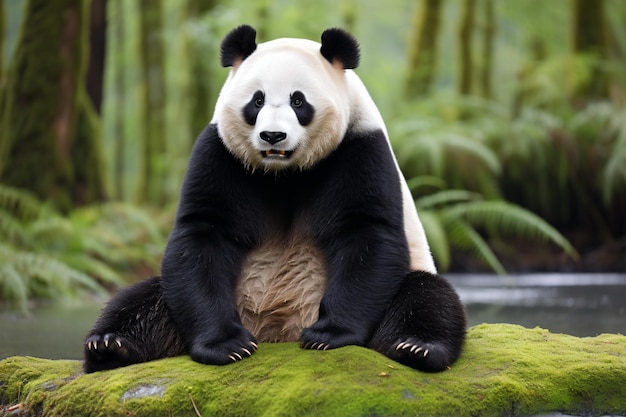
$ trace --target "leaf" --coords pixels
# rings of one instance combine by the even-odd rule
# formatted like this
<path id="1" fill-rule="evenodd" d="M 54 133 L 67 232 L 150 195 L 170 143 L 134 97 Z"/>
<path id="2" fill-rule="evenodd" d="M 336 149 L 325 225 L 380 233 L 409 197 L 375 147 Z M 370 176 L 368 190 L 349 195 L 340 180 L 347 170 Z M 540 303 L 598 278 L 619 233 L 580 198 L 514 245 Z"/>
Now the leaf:
<path id="1" fill-rule="evenodd" d="M 419 217 L 425 232 L 431 250 L 439 269 L 444 271 L 448 270 L 451 262 L 450 246 L 447 234 L 439 216 L 435 211 L 427 210 L 419 212 Z"/>
<path id="2" fill-rule="evenodd" d="M 417 189 L 424 187 L 430 187 L 440 189 L 445 187 L 446 185 L 445 181 L 439 177 L 433 176 L 424 175 L 411 178 L 407 180 L 407 184 L 410 190 L 415 193 Z"/>
<path id="3" fill-rule="evenodd" d="M 449 234 L 452 245 L 472 253 L 479 259 L 483 261 L 495 271 L 498 275 L 506 275 L 506 271 L 504 267 L 497 258 L 485 240 L 466 222 L 458 218 L 454 218 L 446 223 L 446 228 Z"/>
<path id="4" fill-rule="evenodd" d="M 463 218 L 474 226 L 483 227 L 490 231 L 496 230 L 500 233 L 521 237 L 536 239 L 543 239 L 553 242 L 573 258 L 578 259 L 579 255 L 566 238 L 559 233 L 556 229 L 538 216 L 531 212 L 516 205 L 499 200 L 491 200 L 467 203 L 460 203 L 452 207 L 445 209 L 446 215 L 452 218 Z"/>
<path id="5" fill-rule="evenodd" d="M 416 207 L 418 210 L 428 209 L 443 205 L 460 202 L 481 199 L 480 193 L 479 194 L 464 190 L 444 190 L 436 193 L 421 197 L 415 201 Z"/>
<path id="6" fill-rule="evenodd" d="M 32 220 L 39 216 L 44 206 L 35 196 L 26 191 L 0 184 L 0 207 L 10 213 L 15 217 L 21 220 Z"/>
<path id="7" fill-rule="evenodd" d="M 28 291 L 24 282 L 24 281 L 20 275 L 11 264 L 4 263 L 4 259 L 0 264 L 0 293 L 3 299 L 13 300 L 17 303 L 18 307 L 22 312 L 26 312 L 28 309 L 27 305 L 28 295 Z M 2 260 L 2 256 L 0 253 L 0 260 Z M 0 248 L 1 252 L 3 248 Z"/>

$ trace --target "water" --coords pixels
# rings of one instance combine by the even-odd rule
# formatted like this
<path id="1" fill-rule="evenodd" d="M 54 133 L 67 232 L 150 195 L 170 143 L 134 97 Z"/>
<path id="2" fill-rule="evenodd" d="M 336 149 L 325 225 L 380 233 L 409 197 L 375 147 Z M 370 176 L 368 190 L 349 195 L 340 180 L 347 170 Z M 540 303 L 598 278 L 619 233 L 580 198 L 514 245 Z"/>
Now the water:
<path id="1" fill-rule="evenodd" d="M 104 306 L 104 301 L 96 301 L 90 300 L 81 302 L 76 301 L 36 307 L 28 317 L 18 313 L 5 311 L 0 313 L 0 359 L 15 355 L 25 355 L 51 359 L 80 359 L 82 355 L 82 347 L 84 338 L 87 332 L 93 325 L 100 310 Z"/>
<path id="2" fill-rule="evenodd" d="M 490 275 L 447 275 L 466 305 L 471 325 L 483 323 L 513 323 L 532 328 L 538 326 L 556 333 L 566 333 L 578 336 L 594 336 L 601 333 L 617 333 L 626 334 L 626 274 L 533 274 L 502 277 Z M 60 304 L 36 308 L 30 317 L 8 312 L 0 312 L 0 359 L 15 355 L 28 355 L 52 359 L 80 359 L 82 355 L 82 345 L 85 334 L 90 329 L 103 305 L 103 301 L 91 301 L 82 303 Z"/>
<path id="3" fill-rule="evenodd" d="M 451 275 L 447 277 L 456 288 L 467 309 L 470 325 L 485 323 L 513 323 L 532 328 L 538 326 L 556 333 L 565 333 L 581 337 L 597 335 L 603 333 L 617 333 L 626 334 L 626 274 L 529 274 L 500 277 L 489 275 Z"/>

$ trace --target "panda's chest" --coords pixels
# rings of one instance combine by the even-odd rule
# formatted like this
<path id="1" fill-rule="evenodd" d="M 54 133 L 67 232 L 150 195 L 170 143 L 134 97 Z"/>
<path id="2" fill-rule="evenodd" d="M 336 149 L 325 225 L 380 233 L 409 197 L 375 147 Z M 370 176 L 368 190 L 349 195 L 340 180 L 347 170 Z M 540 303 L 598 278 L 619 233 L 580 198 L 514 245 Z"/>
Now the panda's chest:
<path id="1" fill-rule="evenodd" d="M 297 341 L 303 329 L 312 325 L 318 318 L 320 302 L 326 287 L 326 272 L 324 262 L 320 252 L 311 241 L 293 234 L 279 233 L 249 254 L 243 264 L 236 293 L 238 309 L 244 326 L 261 342 L 276 342 Z"/>

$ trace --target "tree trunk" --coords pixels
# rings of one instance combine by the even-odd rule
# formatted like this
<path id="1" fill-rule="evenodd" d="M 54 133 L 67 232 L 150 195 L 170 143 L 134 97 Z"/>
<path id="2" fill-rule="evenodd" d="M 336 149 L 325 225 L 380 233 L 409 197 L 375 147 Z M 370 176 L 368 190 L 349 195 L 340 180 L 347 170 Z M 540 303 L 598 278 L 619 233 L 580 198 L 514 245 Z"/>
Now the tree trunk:
<path id="1" fill-rule="evenodd" d="M 213 84 L 213 75 L 211 70 L 212 66 L 208 60 L 217 55 L 218 51 L 213 54 L 211 50 L 208 50 L 213 43 L 208 42 L 204 37 L 214 37 L 216 36 L 207 25 L 203 25 L 203 29 L 207 31 L 202 30 L 200 35 L 192 35 L 188 37 L 189 52 L 188 56 L 191 75 L 189 87 L 190 111 L 190 121 L 191 131 L 193 135 L 198 135 L 204 128 L 210 120 L 214 105 L 213 103 L 216 98 L 217 90 Z M 217 0 L 203 0 L 201 1 L 190 1 L 188 4 L 188 19 L 195 20 L 200 26 L 202 17 L 216 6 L 218 2 Z"/>
<path id="2" fill-rule="evenodd" d="M 4 57 L 5 25 L 4 2 L 0 2 L 0 91 L 1 93 L 4 83 Z"/>
<path id="3" fill-rule="evenodd" d="M 472 93 L 473 64 L 472 59 L 472 35 L 474 27 L 475 0 L 465 0 L 463 3 L 463 10 L 460 24 L 459 37 L 459 69 L 458 92 L 462 95 L 468 95 Z"/>
<path id="4" fill-rule="evenodd" d="M 5 31 L 6 25 L 5 19 L 4 2 L 0 1 L 0 129 L 2 125 L 2 120 L 1 115 L 4 114 L 4 90 L 6 81 L 5 80 L 5 74 L 6 74 L 4 66 L 5 64 L 4 57 Z M 0 168 L 2 165 L 2 156 L 0 153 Z M 0 152 L 2 147 L 2 141 L 0 138 Z M 0 179 L 1 177 L 1 170 L 0 172 Z"/>
<path id="5" fill-rule="evenodd" d="M 125 145 L 127 136 L 124 127 L 124 119 L 127 112 L 126 98 L 127 94 L 126 75 L 126 63 L 124 59 L 124 43 L 129 40 L 125 28 L 126 15 L 123 9 L 123 3 L 127 0 L 111 0 L 109 12 L 112 18 L 109 25 L 111 40 L 109 48 L 109 56 L 116 64 L 108 66 L 112 88 L 108 90 L 112 92 L 111 97 L 107 97 L 108 100 L 114 100 L 110 108 L 111 114 L 109 119 L 112 120 L 112 143 L 111 162 L 113 194 L 116 199 L 123 200 L 127 197 L 125 191 L 126 157 L 127 153 Z"/>
<path id="6" fill-rule="evenodd" d="M 104 70 L 104 66 L 106 47 L 106 25 L 107 17 L 106 12 L 107 4 L 107 0 L 92 0 L 91 7 L 90 32 L 89 36 L 90 42 L 89 64 L 87 74 L 87 92 L 98 115 L 101 111 L 103 90 Z"/>
<path id="7" fill-rule="evenodd" d="M 406 86 L 406 94 L 407 98 L 414 98 L 429 93 L 436 69 L 437 57 L 436 49 L 440 23 L 441 0 L 424 0 L 421 4 L 421 8 L 418 7 L 415 14 L 413 26 L 413 35 L 410 42 L 409 57 L 409 65 Z"/>
<path id="8" fill-rule="evenodd" d="M 144 94 L 144 106 L 143 121 L 144 127 L 143 150 L 143 173 L 139 189 L 143 194 L 141 200 L 157 204 L 165 203 L 165 167 L 166 163 L 165 144 L 165 85 L 162 28 L 162 0 L 141 0 L 140 4 L 141 10 L 141 64 L 145 89 Z"/>
<path id="9" fill-rule="evenodd" d="M 101 176 L 99 122 L 86 96 L 85 83 L 87 40 L 89 13 L 88 2 L 83 0 L 30 0 L 26 8 L 22 32 L 8 76 L 8 84 L 4 99 L 5 106 L 0 141 L 0 174 L 2 183 L 30 190 L 43 199 L 50 200 L 61 210 L 68 210 L 76 205 L 93 202 L 104 198 L 104 187 Z"/>
<path id="10" fill-rule="evenodd" d="M 594 62 L 592 64 L 592 73 L 588 82 L 579 88 L 574 97 L 575 103 L 583 105 L 590 100 L 608 98 L 608 73 L 602 69 L 603 63 L 608 57 L 607 42 L 607 30 L 604 12 L 604 0 L 593 1 L 585 0 L 573 0 L 573 51 L 578 54 L 588 54 Z"/>
<path id="11" fill-rule="evenodd" d="M 481 93 L 484 98 L 491 99 L 492 95 L 491 81 L 493 72 L 493 59 L 494 41 L 496 30 L 496 24 L 494 10 L 493 0 L 484 0 L 484 16 L 485 20 L 484 24 L 483 41 L 483 55 L 480 78 L 480 83 Z"/>

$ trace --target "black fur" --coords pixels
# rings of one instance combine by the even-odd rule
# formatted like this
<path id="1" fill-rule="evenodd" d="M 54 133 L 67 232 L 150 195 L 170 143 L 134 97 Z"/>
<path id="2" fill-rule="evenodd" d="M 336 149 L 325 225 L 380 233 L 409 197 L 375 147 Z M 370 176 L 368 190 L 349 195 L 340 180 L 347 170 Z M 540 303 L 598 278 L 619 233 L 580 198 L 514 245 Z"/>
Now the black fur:
<path id="1" fill-rule="evenodd" d="M 85 342 L 85 358 L 84 369 L 88 373 L 166 357 L 181 355 L 186 351 L 174 324 L 170 311 L 163 298 L 159 278 L 150 278 L 125 289 L 119 293 L 109 302 L 96 322 Z"/>
<path id="2" fill-rule="evenodd" d="M 321 40 L 322 45 L 320 51 L 322 55 L 332 64 L 336 61 L 341 62 L 343 69 L 353 69 L 358 67 L 360 59 L 359 45 L 355 38 L 344 30 L 336 28 L 326 30 L 322 33 Z"/>
<path id="3" fill-rule="evenodd" d="M 305 126 L 309 125 L 313 120 L 315 114 L 315 110 L 312 104 L 307 101 L 305 95 L 301 91 L 295 90 L 291 95 L 290 100 L 290 104 L 295 113 L 300 125 Z"/>
<path id="4" fill-rule="evenodd" d="M 221 44 L 221 65 L 224 67 L 231 67 L 244 60 L 256 50 L 256 31 L 250 25 L 243 25 L 234 29 L 226 35 Z"/>
<path id="5" fill-rule="evenodd" d="M 87 339 L 85 353 L 85 371 L 90 372 L 185 353 L 200 363 L 224 364 L 250 356 L 257 347 L 253 337 L 242 325 L 236 309 L 234 292 L 242 262 L 250 251 L 277 233 L 304 235 L 315 242 L 325 257 L 328 275 L 328 286 L 321 302 L 319 320 L 300 335 L 303 348 L 335 348 L 351 344 L 371 347 L 398 361 L 426 371 L 442 371 L 459 356 L 465 334 L 465 318 L 463 308 L 455 292 L 443 278 L 426 273 L 410 273 L 407 243 L 404 233 L 400 181 L 386 138 L 381 131 L 346 136 L 336 150 L 310 170 L 276 173 L 250 172 L 225 149 L 214 125 L 208 125 L 194 147 L 182 190 L 175 225 L 169 239 L 163 260 L 161 281 L 154 279 L 136 285 L 118 295 L 105 309 Z M 105 337 L 109 338 L 108 347 L 104 346 Z"/>
<path id="6" fill-rule="evenodd" d="M 243 117 L 246 122 L 253 127 L 256 123 L 257 117 L 265 102 L 265 97 L 263 91 L 257 90 L 253 95 L 249 102 L 245 105 L 242 111 Z"/>
<path id="7" fill-rule="evenodd" d="M 393 299 L 391 305 L 368 346 L 403 364 L 425 371 L 442 371 L 460 356 L 464 342 L 466 323 L 466 316 L 458 295 L 452 286 L 441 276 L 419 271 L 409 274 Z"/>

